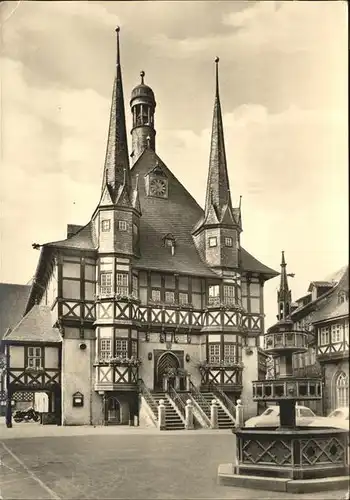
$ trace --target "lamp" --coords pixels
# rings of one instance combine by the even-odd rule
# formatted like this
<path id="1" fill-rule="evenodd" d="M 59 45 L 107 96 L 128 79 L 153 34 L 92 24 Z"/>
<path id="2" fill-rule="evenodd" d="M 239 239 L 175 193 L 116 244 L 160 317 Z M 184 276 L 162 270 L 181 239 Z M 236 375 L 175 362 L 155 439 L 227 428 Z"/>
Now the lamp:
<path id="1" fill-rule="evenodd" d="M 152 359 L 152 352 L 149 352 L 148 355 L 148 360 L 151 361 Z"/>
<path id="2" fill-rule="evenodd" d="M 185 358 L 186 362 L 189 362 L 190 360 L 191 359 L 189 354 L 186 354 Z"/>

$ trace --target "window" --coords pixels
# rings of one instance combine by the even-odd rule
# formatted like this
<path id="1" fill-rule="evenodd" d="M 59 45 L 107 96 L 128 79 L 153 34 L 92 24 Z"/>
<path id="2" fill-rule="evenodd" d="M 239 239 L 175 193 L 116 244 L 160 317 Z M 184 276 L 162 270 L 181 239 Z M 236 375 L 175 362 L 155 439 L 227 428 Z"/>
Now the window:
<path id="1" fill-rule="evenodd" d="M 42 368 L 42 351 L 41 347 L 29 347 L 28 350 L 28 354 L 27 367 L 30 368 L 38 369 Z"/>
<path id="2" fill-rule="evenodd" d="M 118 227 L 119 231 L 127 231 L 128 227 L 127 222 L 125 221 L 120 220 L 118 223 Z"/>
<path id="3" fill-rule="evenodd" d="M 236 361 L 235 351 L 236 349 L 236 345 L 234 344 L 225 344 L 224 347 L 224 360 L 232 363 Z"/>
<path id="4" fill-rule="evenodd" d="M 346 342 L 349 342 L 349 321 L 345 321 L 344 328 L 344 338 Z"/>
<path id="5" fill-rule="evenodd" d="M 165 302 L 168 303 L 174 303 L 175 301 L 175 296 L 174 292 L 170 291 L 166 291 L 165 294 Z"/>
<path id="6" fill-rule="evenodd" d="M 233 245 L 233 239 L 230 237 L 225 237 L 225 246 L 228 247 L 232 247 Z"/>
<path id="7" fill-rule="evenodd" d="M 100 359 L 109 359 L 111 356 L 111 339 L 100 339 L 100 350 L 99 355 L 100 353 Z"/>
<path id="8" fill-rule="evenodd" d="M 209 347 L 209 363 L 219 363 L 220 361 L 220 344 L 210 344 Z"/>
<path id="9" fill-rule="evenodd" d="M 329 343 L 329 327 L 322 327 L 321 329 L 320 327 L 319 340 L 319 344 L 321 345 L 325 345 Z"/>
<path id="10" fill-rule="evenodd" d="M 231 285 L 224 285 L 224 304 L 229 305 L 231 305 L 235 303 L 235 287 Z"/>
<path id="11" fill-rule="evenodd" d="M 116 278 L 116 293 L 122 295 L 128 295 L 128 274 L 121 273 L 117 273 Z"/>
<path id="12" fill-rule="evenodd" d="M 121 357 L 125 358 L 128 357 L 128 340 L 126 339 L 116 339 L 116 351 L 115 353 L 116 357 Z"/>
<path id="13" fill-rule="evenodd" d="M 217 237 L 210 237 L 209 240 L 209 247 L 216 247 L 217 245 Z"/>
<path id="14" fill-rule="evenodd" d="M 349 379 L 347 375 L 343 372 L 341 372 L 338 376 L 336 380 L 336 406 L 337 408 L 342 407 L 348 407 L 349 405 Z"/>
<path id="15" fill-rule="evenodd" d="M 180 291 L 179 296 L 179 304 L 187 304 L 188 302 L 188 294 L 186 293 L 181 293 Z"/>
<path id="16" fill-rule="evenodd" d="M 101 272 L 100 277 L 100 291 L 101 295 L 108 295 L 112 293 L 112 273 L 110 272 Z"/>
<path id="17" fill-rule="evenodd" d="M 209 304 L 219 304 L 220 302 L 220 289 L 219 285 L 210 285 L 208 290 L 209 294 L 208 301 Z"/>
<path id="18" fill-rule="evenodd" d="M 342 337 L 342 325 L 338 324 L 335 324 L 331 326 L 331 342 L 334 343 L 340 342 L 343 340 Z"/>
<path id="19" fill-rule="evenodd" d="M 137 357 L 137 341 L 132 341 L 131 346 L 131 355 L 135 357 Z"/>
<path id="20" fill-rule="evenodd" d="M 156 302 L 160 302 L 160 290 L 158 290 L 152 289 L 152 293 L 151 295 L 152 301 Z"/>
<path id="21" fill-rule="evenodd" d="M 138 277 L 135 275 L 133 275 L 132 282 L 132 292 L 135 297 L 138 297 Z"/>
<path id="22" fill-rule="evenodd" d="M 302 417 L 310 418 L 315 417 L 315 414 L 310 409 L 306 408 L 299 408 L 299 416 Z"/>
<path id="23" fill-rule="evenodd" d="M 101 223 L 101 228 L 102 232 L 109 232 L 111 228 L 111 222 L 108 218 L 108 220 L 102 220 Z"/>

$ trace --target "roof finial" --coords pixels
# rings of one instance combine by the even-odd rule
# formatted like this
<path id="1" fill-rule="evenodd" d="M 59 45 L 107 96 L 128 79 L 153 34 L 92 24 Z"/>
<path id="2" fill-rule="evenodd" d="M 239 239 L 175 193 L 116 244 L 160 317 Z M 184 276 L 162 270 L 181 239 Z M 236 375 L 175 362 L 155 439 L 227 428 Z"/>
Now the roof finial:
<path id="1" fill-rule="evenodd" d="M 143 70 L 140 72 L 141 80 L 141 84 L 144 85 L 144 81 L 145 73 Z"/>
<path id="2" fill-rule="evenodd" d="M 284 253 L 284 251 L 282 251 L 282 259 L 281 266 L 286 266 L 285 258 Z"/>
<path id="3" fill-rule="evenodd" d="M 239 209 L 241 210 L 242 196 L 243 195 L 240 195 L 239 200 Z"/>
<path id="4" fill-rule="evenodd" d="M 219 66 L 219 62 L 220 60 L 218 56 L 215 58 L 216 70 L 216 96 L 218 96 L 219 92 L 219 72 L 218 68 Z"/>
<path id="5" fill-rule="evenodd" d="M 115 30 L 115 31 L 117 34 L 117 65 L 120 65 L 120 56 L 119 39 L 120 28 L 118 25 Z"/>

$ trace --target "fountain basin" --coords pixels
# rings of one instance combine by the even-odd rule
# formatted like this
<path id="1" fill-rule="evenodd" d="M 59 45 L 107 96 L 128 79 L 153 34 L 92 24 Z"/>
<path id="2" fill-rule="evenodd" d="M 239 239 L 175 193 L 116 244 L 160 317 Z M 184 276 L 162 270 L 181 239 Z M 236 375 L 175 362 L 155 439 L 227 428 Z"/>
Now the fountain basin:
<path id="1" fill-rule="evenodd" d="M 299 427 L 292 429 L 285 429 L 279 428 L 274 430 L 263 428 L 246 429 L 242 428 L 233 431 L 236 436 L 236 462 L 232 464 L 223 464 L 219 466 L 218 475 L 220 483 L 236 486 L 276 491 L 303 492 L 334 490 L 348 487 L 349 477 L 348 447 L 349 441 L 348 431 L 342 429 Z"/>
<path id="2" fill-rule="evenodd" d="M 305 400 L 318 400 L 322 398 L 322 378 L 308 378 L 284 377 L 286 378 L 270 379 L 253 381 L 253 397 L 254 401 L 274 401 L 278 402 L 282 400 L 289 400 L 293 399 L 298 401 Z"/>

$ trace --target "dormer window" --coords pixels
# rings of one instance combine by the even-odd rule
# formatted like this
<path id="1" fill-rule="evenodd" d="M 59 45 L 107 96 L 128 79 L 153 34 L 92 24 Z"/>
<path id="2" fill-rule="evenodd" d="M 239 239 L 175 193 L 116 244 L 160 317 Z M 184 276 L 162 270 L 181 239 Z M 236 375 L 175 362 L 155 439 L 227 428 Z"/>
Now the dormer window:
<path id="1" fill-rule="evenodd" d="M 233 245 L 233 241 L 232 237 L 225 237 L 225 246 L 228 247 L 232 247 Z"/>
<path id="2" fill-rule="evenodd" d="M 128 227 L 128 225 L 126 221 L 124 221 L 120 220 L 118 223 L 118 227 L 119 231 L 127 231 Z"/>
<path id="3" fill-rule="evenodd" d="M 106 219 L 101 221 L 101 228 L 102 232 L 109 232 L 111 228 L 111 223 L 110 219 Z"/>
<path id="4" fill-rule="evenodd" d="M 175 251 L 175 240 L 174 236 L 170 233 L 168 233 L 163 239 L 163 245 L 166 247 L 170 248 L 171 254 L 174 255 Z"/>
<path id="5" fill-rule="evenodd" d="M 209 247 L 212 248 L 217 246 L 217 237 L 210 237 L 209 240 Z"/>

